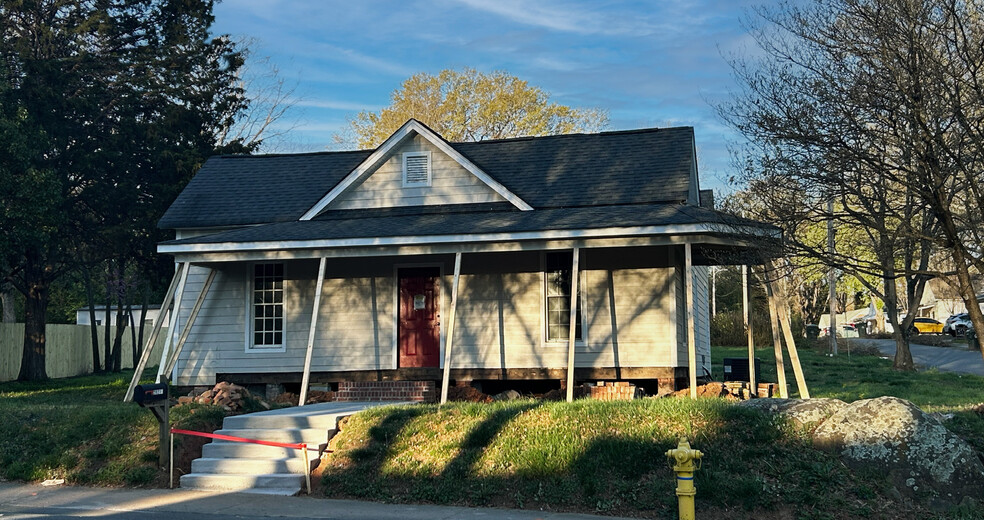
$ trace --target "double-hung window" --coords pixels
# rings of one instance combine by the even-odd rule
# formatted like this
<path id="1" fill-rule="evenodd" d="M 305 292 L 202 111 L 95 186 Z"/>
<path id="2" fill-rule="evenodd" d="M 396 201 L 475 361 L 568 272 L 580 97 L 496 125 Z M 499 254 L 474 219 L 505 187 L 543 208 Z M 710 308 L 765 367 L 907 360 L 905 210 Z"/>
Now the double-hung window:
<path id="1" fill-rule="evenodd" d="M 282 349 L 284 345 L 284 263 L 256 263 L 252 269 L 251 300 L 252 327 L 249 336 L 249 347 L 253 349 Z"/>
<path id="2" fill-rule="evenodd" d="M 569 341 L 572 269 L 573 252 L 549 252 L 545 254 L 545 262 L 544 275 L 545 289 L 546 341 L 551 342 L 565 342 Z M 577 341 L 583 341 L 580 303 L 579 298 L 577 302 L 575 325 L 575 336 Z"/>

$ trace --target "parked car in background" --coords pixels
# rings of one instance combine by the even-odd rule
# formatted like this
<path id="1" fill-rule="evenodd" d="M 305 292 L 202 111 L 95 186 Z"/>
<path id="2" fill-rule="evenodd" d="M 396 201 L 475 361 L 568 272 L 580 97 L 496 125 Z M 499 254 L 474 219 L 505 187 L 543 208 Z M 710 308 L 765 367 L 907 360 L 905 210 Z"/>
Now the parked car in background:
<path id="1" fill-rule="evenodd" d="M 973 325 L 970 321 L 968 313 L 958 313 L 947 318 L 943 328 L 943 332 L 952 336 L 963 336 L 969 330 L 973 329 Z"/>
<path id="2" fill-rule="evenodd" d="M 916 317 L 913 322 L 910 331 L 919 334 L 942 334 L 943 330 L 944 324 L 932 318 L 922 317 Z"/>

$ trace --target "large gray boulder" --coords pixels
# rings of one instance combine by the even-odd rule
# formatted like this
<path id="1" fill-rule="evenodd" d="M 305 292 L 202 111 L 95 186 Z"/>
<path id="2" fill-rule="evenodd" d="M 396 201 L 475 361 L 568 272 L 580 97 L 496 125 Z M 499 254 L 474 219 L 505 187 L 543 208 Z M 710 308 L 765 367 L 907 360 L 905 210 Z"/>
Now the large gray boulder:
<path id="1" fill-rule="evenodd" d="M 781 416 L 802 427 L 806 427 L 823 421 L 839 410 L 847 406 L 842 400 L 826 398 L 808 399 L 757 398 L 741 402 L 739 406 L 761 410 L 768 413 Z"/>
<path id="2" fill-rule="evenodd" d="M 900 492 L 913 498 L 930 499 L 931 503 L 957 505 L 966 499 L 979 499 L 984 493 L 984 465 L 974 449 L 935 419 L 908 401 L 893 397 L 881 397 L 854 402 L 842 408 L 828 418 L 815 430 L 813 438 L 815 444 L 840 454 L 845 462 L 851 467 L 874 469 L 888 475 Z"/>

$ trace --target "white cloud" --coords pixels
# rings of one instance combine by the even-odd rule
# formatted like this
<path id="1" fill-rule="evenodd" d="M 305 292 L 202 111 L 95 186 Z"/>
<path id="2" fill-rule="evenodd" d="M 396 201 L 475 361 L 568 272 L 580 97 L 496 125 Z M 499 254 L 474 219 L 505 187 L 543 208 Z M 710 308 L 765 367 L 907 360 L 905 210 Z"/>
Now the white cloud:
<path id="1" fill-rule="evenodd" d="M 568 3 L 563 5 L 543 0 L 536 2 L 521 0 L 499 0 L 495 2 L 484 0 L 455 0 L 473 9 L 498 15 L 516 22 L 557 31 L 585 34 L 602 34 L 636 36 L 650 35 L 662 29 L 656 24 L 652 24 L 638 16 L 628 16 L 624 13 L 613 12 L 609 7 L 597 11 L 581 9 Z"/>
<path id="2" fill-rule="evenodd" d="M 376 105 L 352 101 L 299 99 L 292 102 L 296 106 L 309 107 L 352 112 L 367 111 L 377 111 L 382 108 Z"/>

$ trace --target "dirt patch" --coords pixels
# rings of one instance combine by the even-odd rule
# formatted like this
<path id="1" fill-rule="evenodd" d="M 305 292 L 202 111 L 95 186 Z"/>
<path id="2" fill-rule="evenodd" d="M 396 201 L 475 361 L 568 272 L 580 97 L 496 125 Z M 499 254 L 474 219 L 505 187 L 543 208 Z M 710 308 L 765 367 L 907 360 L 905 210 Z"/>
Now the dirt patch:
<path id="1" fill-rule="evenodd" d="M 493 401 L 492 397 L 471 386 L 465 386 L 461 387 L 456 386 L 448 388 L 448 401 L 474 402 L 479 403 L 490 403 Z"/>

